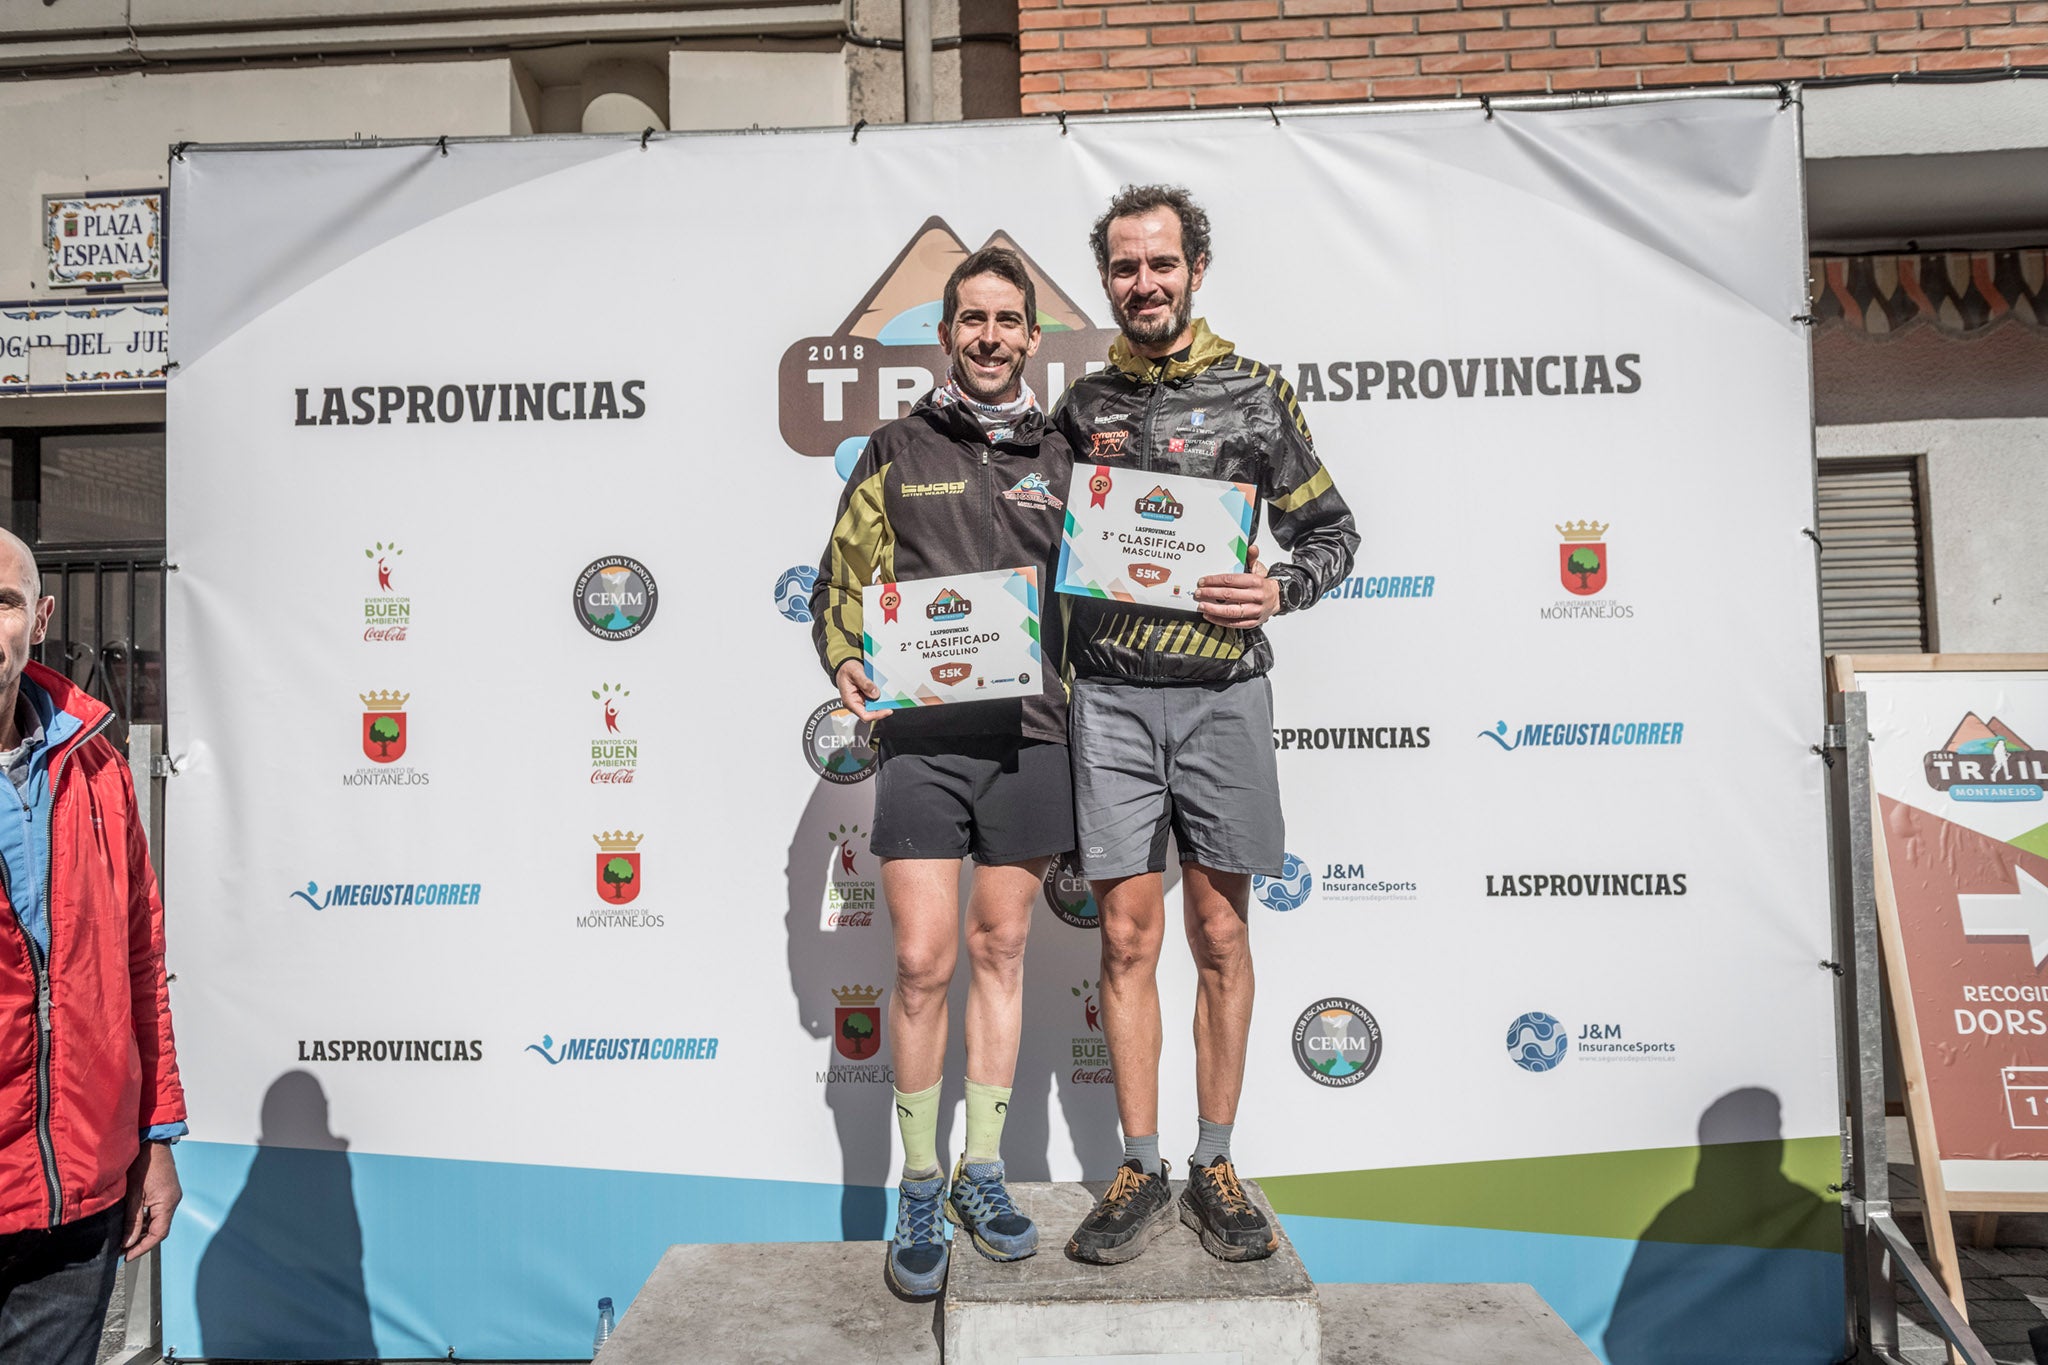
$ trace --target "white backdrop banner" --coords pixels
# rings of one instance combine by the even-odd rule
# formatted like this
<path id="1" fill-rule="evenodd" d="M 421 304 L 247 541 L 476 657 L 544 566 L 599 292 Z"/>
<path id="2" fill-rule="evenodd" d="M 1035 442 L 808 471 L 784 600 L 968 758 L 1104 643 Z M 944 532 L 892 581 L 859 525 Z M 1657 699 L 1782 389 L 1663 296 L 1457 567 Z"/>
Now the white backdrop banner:
<path id="1" fill-rule="evenodd" d="M 188 1200 L 166 1256 L 165 1342 L 182 1356 L 560 1357 L 586 1350 L 600 1294 L 627 1301 L 668 1243 L 886 1237 L 896 1158 L 889 1083 L 890 926 L 871 850 L 874 748 L 835 706 L 808 639 L 806 594 L 843 477 L 863 441 L 944 373 L 934 334 L 943 279 L 966 250 L 1010 242 L 1038 271 L 1045 342 L 1029 377 L 1049 397 L 1103 361 L 1111 335 L 1086 232 L 1119 183 L 1186 183 L 1214 217 L 1215 256 L 1197 312 L 1290 381 L 1364 536 L 1354 574 L 1317 607 L 1276 623 L 1276 735 L 1288 820 L 1288 873 L 1255 886 L 1258 1001 L 1236 1146 L 1321 1280 L 1529 1281 L 1610 1362 L 1667 1360 L 1671 1341 L 1726 1340 L 1723 1360 L 1826 1362 L 1839 1337 L 1838 1165 L 1819 715 L 1798 114 L 1772 99 L 1698 99 L 1589 109 L 1380 111 L 685 137 L 186 151 L 171 188 L 181 305 L 169 394 L 171 597 L 170 953 L 194 1136 L 178 1149 Z M 1027 957 L 1027 1024 L 1005 1149 L 1015 1179 L 1105 1177 L 1121 1150 L 1095 992 L 1098 938 L 1085 886 L 1054 879 Z M 1192 967 L 1169 945 L 1161 1113 L 1170 1154 L 1193 1144 Z M 941 1147 L 961 1142 L 957 1038 Z"/>

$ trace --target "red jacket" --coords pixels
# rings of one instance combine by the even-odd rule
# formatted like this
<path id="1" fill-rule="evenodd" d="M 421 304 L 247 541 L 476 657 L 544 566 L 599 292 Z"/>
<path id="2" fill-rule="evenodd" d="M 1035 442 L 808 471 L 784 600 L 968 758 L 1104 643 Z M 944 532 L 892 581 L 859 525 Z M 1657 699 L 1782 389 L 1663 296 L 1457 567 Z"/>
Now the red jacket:
<path id="1" fill-rule="evenodd" d="M 107 708 L 50 670 L 31 662 L 26 675 L 84 727 L 52 751 L 48 910 L 50 945 L 46 966 L 4 892 L 0 892 L 0 1234 L 47 1227 L 98 1213 L 121 1199 L 142 1132 L 153 1125 L 183 1122 L 186 1110 L 176 1064 L 165 971 L 162 910 L 127 763 L 102 733 L 112 716 Z M 39 1000 L 47 1000 L 47 1026 L 38 1027 Z M 0 778 L 0 797 L 14 794 Z"/>

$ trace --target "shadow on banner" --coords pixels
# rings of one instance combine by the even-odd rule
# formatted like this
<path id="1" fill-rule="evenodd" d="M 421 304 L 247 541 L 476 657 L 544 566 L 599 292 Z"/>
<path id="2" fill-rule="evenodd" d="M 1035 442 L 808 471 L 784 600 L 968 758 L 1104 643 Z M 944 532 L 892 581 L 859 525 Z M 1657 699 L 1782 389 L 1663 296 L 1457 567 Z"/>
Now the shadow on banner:
<path id="1" fill-rule="evenodd" d="M 1698 1160 L 1692 1185 L 1663 1206 L 1643 1232 L 1621 1282 L 1603 1342 L 1610 1365 L 1718 1365 L 1730 1359 L 1731 1344 L 1756 1340 L 1758 1321 L 1799 1322 L 1799 1305 L 1782 1305 L 1789 1279 L 1768 1251 L 1826 1245 L 1839 1237 L 1839 1210 L 1786 1176 L 1779 1097 L 1763 1088 L 1734 1089 L 1713 1102 L 1700 1118 Z"/>
<path id="2" fill-rule="evenodd" d="M 318 1080 L 306 1071 L 290 1071 L 273 1082 L 263 1100 L 258 1148 L 243 1186 L 200 1261 L 196 1278 L 196 1301 L 204 1352 L 211 1358 L 295 1356 L 319 1361 L 376 1357 L 362 1267 L 363 1245 L 345 1139 L 329 1132 L 328 1101 Z"/>

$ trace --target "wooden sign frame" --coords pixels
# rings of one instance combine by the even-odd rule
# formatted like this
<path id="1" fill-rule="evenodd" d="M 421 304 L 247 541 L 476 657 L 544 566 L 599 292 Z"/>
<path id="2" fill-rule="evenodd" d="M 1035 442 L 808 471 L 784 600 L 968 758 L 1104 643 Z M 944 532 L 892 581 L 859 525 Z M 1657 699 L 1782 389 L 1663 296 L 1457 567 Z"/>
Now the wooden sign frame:
<path id="1" fill-rule="evenodd" d="M 2048 1190 L 2034 1192 L 1951 1190 L 1943 1178 L 1933 1108 L 1922 1058 L 1921 1032 L 1913 1003 L 1910 974 L 1892 876 L 1878 789 L 1873 781 L 1870 791 L 1873 875 L 1884 981 L 1899 1043 L 1902 1082 L 1915 1163 L 1923 1195 L 1926 1236 L 1932 1266 L 1959 1312 L 1967 1316 L 1963 1282 L 1951 1213 L 2048 1212 Z M 1832 655 L 1829 680 L 1835 692 L 1859 691 L 1862 674 L 2048 671 L 2048 654 L 1950 654 L 1882 655 Z"/>

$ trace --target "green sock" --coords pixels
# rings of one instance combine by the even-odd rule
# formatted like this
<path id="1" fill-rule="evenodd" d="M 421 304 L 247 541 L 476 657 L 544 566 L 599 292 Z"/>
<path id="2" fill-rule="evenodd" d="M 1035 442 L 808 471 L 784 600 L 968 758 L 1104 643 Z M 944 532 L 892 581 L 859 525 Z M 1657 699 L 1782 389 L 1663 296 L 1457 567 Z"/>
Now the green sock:
<path id="1" fill-rule="evenodd" d="M 983 1084 L 970 1079 L 966 1083 L 966 1103 L 967 1107 L 965 1161 L 974 1164 L 991 1163 L 1000 1160 L 1000 1141 L 1012 1089 Z"/>
<path id="2" fill-rule="evenodd" d="M 903 1179 L 927 1179 L 938 1173 L 938 1161 L 935 1144 L 941 1082 L 915 1094 L 906 1094 L 898 1090 L 893 1093 L 904 1149 Z"/>

